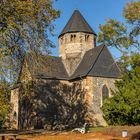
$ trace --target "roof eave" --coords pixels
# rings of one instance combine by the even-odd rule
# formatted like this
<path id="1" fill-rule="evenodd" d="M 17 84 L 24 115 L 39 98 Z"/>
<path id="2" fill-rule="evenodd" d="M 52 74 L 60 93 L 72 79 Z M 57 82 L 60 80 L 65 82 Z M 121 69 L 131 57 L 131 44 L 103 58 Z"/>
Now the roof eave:
<path id="1" fill-rule="evenodd" d="M 92 34 L 96 36 L 98 35 L 94 32 L 90 32 L 82 31 L 68 31 L 66 32 L 61 34 L 57 37 L 59 38 L 65 34 L 70 33 L 76 33 L 80 32 L 90 34 Z"/>

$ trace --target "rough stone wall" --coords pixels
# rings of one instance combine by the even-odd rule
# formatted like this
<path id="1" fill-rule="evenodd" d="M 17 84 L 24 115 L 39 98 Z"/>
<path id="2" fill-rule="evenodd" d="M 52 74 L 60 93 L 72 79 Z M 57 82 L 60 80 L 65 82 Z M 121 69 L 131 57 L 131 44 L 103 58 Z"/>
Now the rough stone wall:
<path id="1" fill-rule="evenodd" d="M 60 37 L 59 40 L 60 55 L 62 58 L 66 68 L 69 75 L 71 75 L 77 67 L 81 60 L 82 60 L 83 56 L 85 53 L 87 51 L 95 47 L 95 36 L 93 34 L 89 34 L 80 32 L 76 33 L 67 33 Z"/>
<path id="2" fill-rule="evenodd" d="M 36 80 L 31 82 L 27 87 L 29 88 L 28 90 L 24 89 L 25 85 L 23 85 L 21 91 L 20 89 L 21 100 L 20 98 L 19 123 L 19 128 L 22 129 L 40 129 L 44 128 L 48 130 L 66 129 L 81 126 L 84 124 L 85 120 L 85 112 L 87 111 L 86 107 L 84 103 L 84 97 L 85 93 L 83 89 L 81 87 L 81 82 L 80 80 L 72 82 L 55 80 L 43 80 L 39 79 L 41 80 Z"/>
<path id="3" fill-rule="evenodd" d="M 88 112 L 86 116 L 87 123 L 88 122 L 92 123 L 93 126 L 106 126 L 107 124 L 103 118 L 103 114 L 100 108 L 101 108 L 102 104 L 102 89 L 103 85 L 106 85 L 108 87 L 109 91 L 109 97 L 113 96 L 111 94 L 111 89 L 114 89 L 115 87 L 114 83 L 116 79 L 110 78 L 93 77 L 86 77 L 84 80 L 84 84 L 86 91 L 85 99 L 88 105 L 87 104 L 88 108 Z"/>
<path id="4" fill-rule="evenodd" d="M 27 129 L 45 128 L 50 130 L 54 130 L 59 128 L 65 129 L 69 127 L 76 127 L 81 124 L 81 125 L 85 122 L 92 124 L 94 126 L 106 126 L 107 124 L 103 118 L 103 114 L 100 108 L 102 105 L 102 89 L 103 85 L 107 86 L 109 90 L 109 97 L 111 97 L 111 89 L 115 89 L 114 83 L 116 79 L 110 78 L 92 77 L 88 76 L 86 77 L 72 82 L 61 80 L 36 80 L 28 82 L 29 83 L 27 93 L 24 88 L 27 82 L 23 84 L 22 88 L 20 88 L 20 100 L 19 97 L 19 88 L 12 90 L 11 95 L 11 101 L 13 104 L 13 118 L 12 118 L 15 122 L 12 127 L 14 128 Z M 16 111 L 16 116 L 14 115 Z"/>
<path id="5" fill-rule="evenodd" d="M 20 99 L 20 94 L 21 92 L 19 87 L 17 88 L 15 88 L 11 90 L 11 96 L 10 101 L 13 106 L 12 111 L 10 114 L 10 118 L 11 126 L 12 129 L 18 129 L 19 127 L 19 113 L 20 107 L 19 103 Z M 30 74 L 27 63 L 25 62 L 24 62 L 21 70 L 21 74 L 19 78 L 21 83 L 25 84 L 32 80 L 31 74 Z"/>
<path id="6" fill-rule="evenodd" d="M 11 92 L 11 97 L 12 111 L 10 115 L 11 128 L 14 129 L 18 129 L 18 124 L 19 110 L 19 88 L 15 88 L 17 89 L 13 89 Z"/>

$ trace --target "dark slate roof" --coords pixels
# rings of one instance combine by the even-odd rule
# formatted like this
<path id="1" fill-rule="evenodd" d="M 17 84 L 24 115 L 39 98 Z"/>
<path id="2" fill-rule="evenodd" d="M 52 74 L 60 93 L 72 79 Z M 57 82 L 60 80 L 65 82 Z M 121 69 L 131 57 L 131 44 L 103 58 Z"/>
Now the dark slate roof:
<path id="1" fill-rule="evenodd" d="M 68 75 L 65 68 L 61 58 L 60 57 L 48 56 L 40 56 L 36 58 L 36 57 L 29 55 L 27 56 L 26 57 L 26 62 L 28 63 L 29 69 L 29 70 L 33 76 L 33 77 L 37 78 L 41 78 L 46 79 L 44 78 L 59 79 L 68 79 Z"/>
<path id="2" fill-rule="evenodd" d="M 27 55 L 25 59 L 29 67 L 29 70 L 33 77 L 37 78 L 46 79 L 73 80 L 75 79 L 84 77 L 88 75 L 90 76 L 97 77 L 116 78 L 120 78 L 121 74 L 120 70 L 110 53 L 105 45 L 101 45 L 101 46 L 96 47 L 86 52 L 82 60 L 77 68 L 73 74 L 74 75 L 68 76 L 68 75 L 65 68 L 61 58 L 60 57 L 48 56 L 40 56 L 36 57 L 29 55 Z"/>
<path id="3" fill-rule="evenodd" d="M 99 55 L 96 61 L 93 65 L 93 66 L 89 72 L 88 75 L 93 76 L 102 77 L 115 78 L 119 78 L 121 77 L 120 73 L 121 74 L 120 70 L 117 64 L 114 60 L 112 56 L 106 46 L 104 46 L 103 49 Z"/>
<path id="4" fill-rule="evenodd" d="M 71 77 L 71 79 L 77 78 L 78 77 L 82 77 L 87 75 L 93 66 L 94 63 L 96 62 L 97 58 L 102 50 L 103 48 L 103 46 L 98 46 L 100 47 L 96 47 L 86 52 L 86 53 L 83 58 L 83 59 L 74 73 Z"/>
<path id="5" fill-rule="evenodd" d="M 77 32 L 83 32 L 93 34 L 97 35 L 96 34 L 84 18 L 78 10 L 75 10 L 73 14 L 64 28 L 60 34 L 59 37 L 64 34 L 66 33 Z"/>
<path id="6" fill-rule="evenodd" d="M 89 76 L 98 77 L 116 78 L 120 78 L 121 74 L 120 70 L 110 53 L 105 45 L 101 45 L 101 46 L 96 47 L 90 50 L 85 54 L 83 59 L 74 73 L 71 77 L 70 79 L 72 80 L 79 77 L 83 77 L 89 75 Z"/>

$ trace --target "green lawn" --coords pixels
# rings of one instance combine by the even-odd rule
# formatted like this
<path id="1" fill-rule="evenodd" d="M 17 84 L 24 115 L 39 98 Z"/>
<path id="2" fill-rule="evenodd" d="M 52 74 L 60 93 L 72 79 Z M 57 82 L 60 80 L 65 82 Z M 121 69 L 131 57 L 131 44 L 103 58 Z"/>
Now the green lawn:
<path id="1" fill-rule="evenodd" d="M 87 129 L 91 132 L 95 132 L 102 131 L 106 129 L 106 127 L 95 127 Z"/>

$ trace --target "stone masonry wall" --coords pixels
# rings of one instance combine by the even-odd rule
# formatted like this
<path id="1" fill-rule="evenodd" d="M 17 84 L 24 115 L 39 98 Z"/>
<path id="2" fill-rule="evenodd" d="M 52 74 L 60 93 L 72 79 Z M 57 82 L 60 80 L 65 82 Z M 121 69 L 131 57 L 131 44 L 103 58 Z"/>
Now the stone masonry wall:
<path id="1" fill-rule="evenodd" d="M 19 127 L 19 115 L 20 107 L 19 103 L 20 99 L 20 94 L 21 92 L 19 87 L 17 88 L 15 88 L 11 90 L 11 97 L 10 101 L 13 106 L 12 112 L 11 112 L 10 116 L 11 128 L 14 129 L 18 129 Z M 20 79 L 21 83 L 25 83 L 23 84 L 27 83 L 32 80 L 31 74 L 30 74 L 27 63 L 26 64 L 26 60 L 23 64 L 21 71 Z"/>
<path id="2" fill-rule="evenodd" d="M 48 80 L 37 79 L 29 83 L 28 90 L 23 86 L 20 90 L 20 99 L 19 120 L 19 128 L 22 129 L 29 129 L 27 130 L 36 129 L 44 129 L 50 130 L 69 129 L 75 127 L 79 127 L 83 125 L 85 121 L 85 117 L 86 107 L 84 103 L 84 97 L 85 93 L 83 89 L 81 87 L 81 80 L 79 80 L 72 82 L 60 80 Z"/>
<path id="3" fill-rule="evenodd" d="M 71 53 L 75 53 L 80 52 L 85 53 L 85 51 L 89 51 L 87 50 L 91 49 L 95 47 L 95 37 L 94 35 L 80 32 L 76 33 L 67 33 L 59 38 L 59 44 L 60 48 L 59 53 L 60 51 L 60 56 L 65 59 L 66 56 L 65 56 L 68 52 L 68 54 Z M 75 39 L 74 37 L 71 41 L 71 36 L 74 35 L 75 35 Z M 86 41 L 85 37 L 88 36 L 88 37 Z"/>
<path id="4" fill-rule="evenodd" d="M 109 90 L 109 97 L 111 97 L 111 89 L 115 89 L 114 83 L 116 79 L 110 78 L 92 77 L 88 76 L 88 77 L 72 82 L 66 81 L 60 80 L 62 81 L 56 80 L 36 80 L 33 82 L 31 82 L 31 87 L 26 96 L 26 94 L 20 88 L 20 95 L 25 97 L 20 99 L 20 108 L 19 105 L 19 88 L 12 90 L 11 95 L 11 103 L 13 103 L 13 107 L 12 118 L 10 118 L 16 122 L 12 124 L 12 128 L 29 129 L 41 128 L 52 129 L 58 129 L 61 122 L 61 126 L 65 128 L 65 122 L 70 123 L 71 127 L 74 126 L 73 123 L 74 122 L 76 128 L 76 122 L 79 125 L 85 122 L 92 124 L 94 126 L 106 126 L 107 124 L 103 118 L 103 114 L 100 108 L 102 105 L 102 89 L 103 85 L 107 86 Z M 78 106 L 78 111 L 77 109 Z"/>
<path id="5" fill-rule="evenodd" d="M 12 111 L 10 115 L 11 128 L 14 129 L 18 129 L 18 124 L 19 110 L 19 88 L 15 88 L 17 89 L 13 89 L 11 92 L 11 97 Z"/>
<path id="6" fill-rule="evenodd" d="M 80 32 L 76 33 L 67 33 L 60 37 L 59 39 L 59 43 L 60 49 L 59 48 L 60 54 L 60 55 L 62 58 L 67 71 L 70 76 L 75 70 L 82 59 L 86 51 L 87 51 L 95 47 L 95 36 L 93 34 L 89 34 Z"/>
<path id="7" fill-rule="evenodd" d="M 86 93 L 85 98 L 88 105 L 88 112 L 86 116 L 86 120 L 91 123 L 92 123 L 93 126 L 106 126 L 107 124 L 103 118 L 103 114 L 100 108 L 101 108 L 102 104 L 102 89 L 103 85 L 106 85 L 108 87 L 109 91 L 109 97 L 113 96 L 111 94 L 111 89 L 114 89 L 115 87 L 114 83 L 116 79 L 110 78 L 93 77 L 86 77 L 86 79 L 84 79 L 84 84 L 86 91 Z"/>

